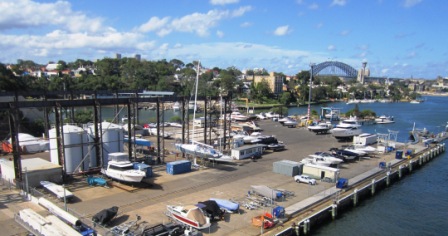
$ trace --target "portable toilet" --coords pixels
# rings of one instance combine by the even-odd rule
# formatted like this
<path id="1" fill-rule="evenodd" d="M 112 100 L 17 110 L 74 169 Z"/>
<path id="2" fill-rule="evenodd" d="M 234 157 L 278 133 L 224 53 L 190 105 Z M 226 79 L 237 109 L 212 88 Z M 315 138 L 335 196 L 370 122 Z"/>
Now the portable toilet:
<path id="1" fill-rule="evenodd" d="M 285 208 L 281 206 L 276 206 L 278 207 L 273 208 L 272 213 L 272 215 L 276 218 L 284 218 L 285 216 Z"/>
<path id="2" fill-rule="evenodd" d="M 402 159 L 403 155 L 403 151 L 401 150 L 397 150 L 396 153 L 396 157 L 395 155 L 396 159 Z"/>
<path id="3" fill-rule="evenodd" d="M 343 178 L 339 178 L 336 184 L 336 188 L 342 189 L 343 188 L 347 187 L 348 185 L 348 179 Z"/>

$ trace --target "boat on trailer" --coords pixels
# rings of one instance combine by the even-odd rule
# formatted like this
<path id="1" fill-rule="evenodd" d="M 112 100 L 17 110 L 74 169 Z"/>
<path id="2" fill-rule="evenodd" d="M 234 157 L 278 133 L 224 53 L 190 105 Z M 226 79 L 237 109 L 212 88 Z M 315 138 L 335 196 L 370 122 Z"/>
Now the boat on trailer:
<path id="1" fill-rule="evenodd" d="M 183 224 L 194 228 L 200 230 L 211 227 L 210 218 L 205 216 L 203 211 L 198 206 L 192 205 L 183 206 L 167 205 L 167 210 L 166 215 L 171 218 Z"/>

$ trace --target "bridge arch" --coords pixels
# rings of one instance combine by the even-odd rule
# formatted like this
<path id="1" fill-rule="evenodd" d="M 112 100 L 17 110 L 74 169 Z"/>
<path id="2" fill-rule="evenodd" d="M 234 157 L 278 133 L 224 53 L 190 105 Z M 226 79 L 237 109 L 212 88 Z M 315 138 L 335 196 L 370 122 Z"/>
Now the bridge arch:
<path id="1" fill-rule="evenodd" d="M 313 69 L 313 75 L 336 75 L 348 77 L 352 77 L 356 78 L 358 73 L 357 74 L 357 70 L 352 67 L 351 66 L 341 62 L 335 61 L 325 61 L 314 66 Z M 329 70 L 332 73 L 324 73 Z M 336 71 L 340 72 L 338 73 L 334 72 Z"/>

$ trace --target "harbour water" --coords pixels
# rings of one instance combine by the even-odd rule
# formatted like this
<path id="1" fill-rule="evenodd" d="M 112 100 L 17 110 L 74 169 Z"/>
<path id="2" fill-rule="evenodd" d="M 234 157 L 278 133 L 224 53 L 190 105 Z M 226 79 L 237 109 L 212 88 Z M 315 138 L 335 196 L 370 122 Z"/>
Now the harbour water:
<path id="1" fill-rule="evenodd" d="M 339 220 L 321 227 L 315 231 L 313 235 L 446 235 L 448 228 L 448 152 L 445 152 L 419 170 L 380 192 L 374 197 L 364 201 L 355 208 L 339 216 Z M 387 103 L 359 104 L 360 110 L 371 109 L 379 115 L 393 115 L 397 123 L 384 125 L 372 125 L 364 126 L 363 130 L 369 132 L 387 133 L 388 129 L 398 131 L 398 141 L 406 141 L 413 126 L 419 129 L 425 128 L 432 132 L 437 133 L 443 131 L 448 121 L 448 110 L 446 106 L 448 97 L 425 97 L 426 101 L 420 104 L 400 103 Z M 335 103 L 330 105 L 342 108 L 343 113 L 355 106 Z"/>

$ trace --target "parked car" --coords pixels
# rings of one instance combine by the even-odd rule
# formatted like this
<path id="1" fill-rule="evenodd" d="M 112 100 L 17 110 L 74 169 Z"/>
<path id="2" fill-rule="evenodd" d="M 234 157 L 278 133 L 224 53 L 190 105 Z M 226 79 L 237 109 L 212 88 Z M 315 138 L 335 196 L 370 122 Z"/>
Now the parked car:
<path id="1" fill-rule="evenodd" d="M 296 175 L 295 177 L 294 175 L 294 180 L 298 183 L 305 183 L 309 184 L 314 185 L 316 184 L 316 180 L 306 175 Z"/>

